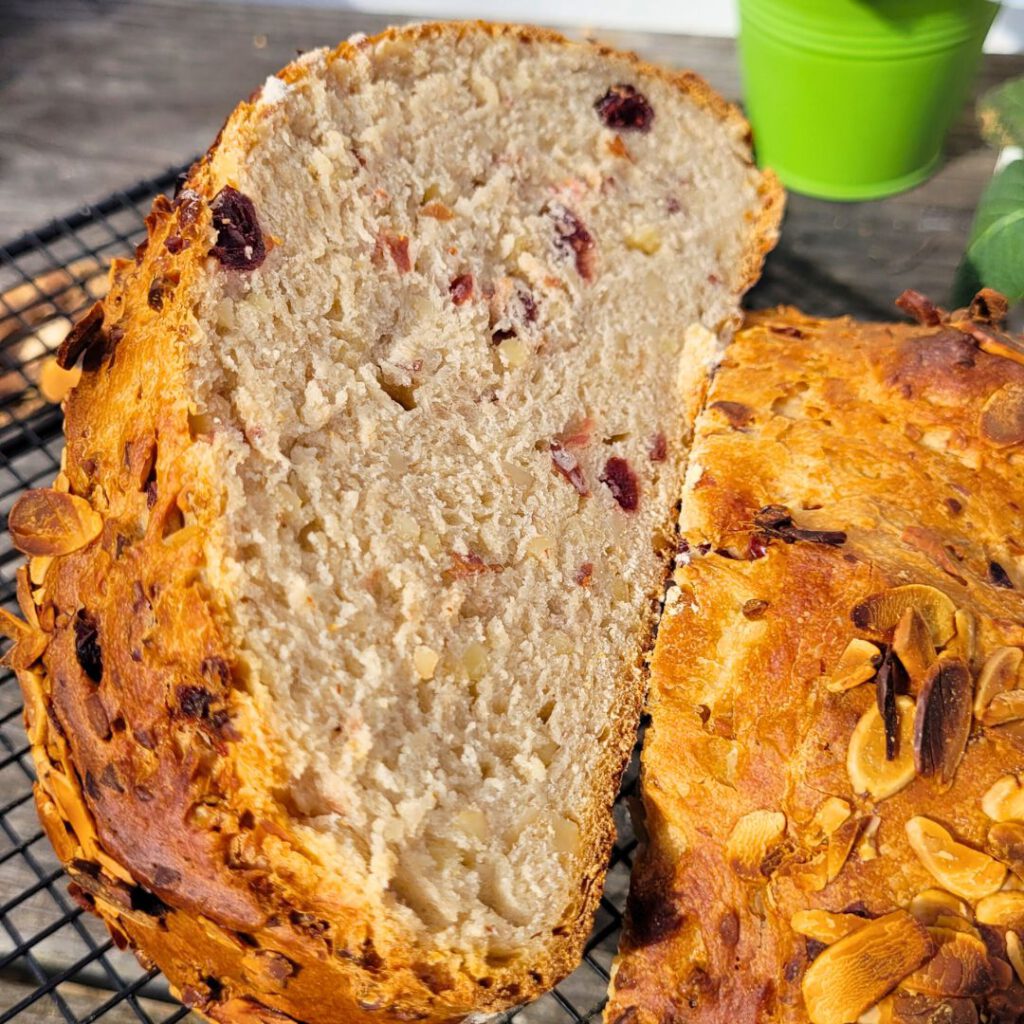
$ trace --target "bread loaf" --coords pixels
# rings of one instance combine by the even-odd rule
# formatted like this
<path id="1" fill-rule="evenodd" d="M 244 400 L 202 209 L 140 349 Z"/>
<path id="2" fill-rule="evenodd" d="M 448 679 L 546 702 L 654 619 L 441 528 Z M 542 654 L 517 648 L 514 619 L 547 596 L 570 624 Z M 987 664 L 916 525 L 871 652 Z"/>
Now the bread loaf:
<path id="1" fill-rule="evenodd" d="M 533 30 L 470 25 L 422 25 L 304 55 L 239 107 L 174 201 L 158 200 L 134 262 L 116 262 L 109 292 L 66 340 L 60 360 L 85 369 L 66 406 L 67 459 L 53 490 L 29 492 L 10 515 L 11 536 L 32 559 L 18 586 L 26 624 L 9 620 L 38 773 L 38 809 L 82 903 L 102 915 L 116 937 L 162 969 L 185 1002 L 214 1020 L 441 1021 L 509 1006 L 540 992 L 576 965 L 600 892 L 612 830 L 609 811 L 643 696 L 640 665 L 663 580 L 690 421 L 708 368 L 774 238 L 781 202 L 775 180 L 752 167 L 745 122 L 692 74 L 659 71 L 630 56 Z"/>
<path id="2" fill-rule="evenodd" d="M 913 294 L 905 302 L 923 321 L 917 326 L 816 320 L 787 309 L 753 316 L 728 350 L 698 421 L 681 509 L 681 562 L 668 595 L 653 660 L 650 711 L 642 762 L 643 831 L 607 1020 L 619 1024 L 690 1020 L 704 1022 L 1016 1022 L 1024 1019 L 1023 935 L 1024 689 L 1019 688 L 1024 631 L 1020 448 L 1024 438 L 1024 355 L 995 322 L 1006 304 L 984 293 L 970 310 L 949 318 Z"/>

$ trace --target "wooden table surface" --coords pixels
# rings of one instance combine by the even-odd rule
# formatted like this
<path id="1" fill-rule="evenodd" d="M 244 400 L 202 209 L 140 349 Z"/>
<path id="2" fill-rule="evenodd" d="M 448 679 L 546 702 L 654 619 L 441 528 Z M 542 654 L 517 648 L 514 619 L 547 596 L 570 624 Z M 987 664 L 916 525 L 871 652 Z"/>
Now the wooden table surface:
<path id="1" fill-rule="evenodd" d="M 0 243 L 49 220 L 192 157 L 206 147 L 235 103 L 301 50 L 332 43 L 357 31 L 373 32 L 389 20 L 351 11 L 163 0 L 49 0 L 0 0 Z M 968 109 L 949 138 L 945 165 L 929 182 L 910 192 L 882 201 L 844 205 L 791 196 L 780 246 L 770 258 L 765 280 L 750 298 L 753 305 L 794 302 L 813 312 L 851 312 L 870 317 L 891 316 L 893 296 L 910 285 L 944 301 L 965 241 L 976 201 L 993 168 L 994 154 L 982 145 Z M 730 99 L 740 93 L 734 43 L 724 40 L 609 32 L 598 37 L 664 63 L 697 70 Z M 35 878 L 15 856 L 0 863 L 0 906 Z M 32 989 L 18 962 L 0 972 L 0 1012 Z M 1024 57 L 988 57 L 984 63 L 978 87 L 1024 72 Z M 41 891 L 38 902 L 19 909 L 25 934 L 33 934 L 52 920 L 51 898 Z M 54 1004 L 42 999 L 18 1018 L 34 1022 L 59 1020 Z M 73 1009 L 96 1006 L 85 984 L 61 989 Z M 58 932 L 43 950 L 50 966 L 62 956 L 75 957 Z M 123 1005 L 104 1019 L 110 1024 L 137 1018 Z M 23 806 L 25 835 L 36 828 L 29 804 Z M 42 843 L 32 847 L 52 867 Z"/>

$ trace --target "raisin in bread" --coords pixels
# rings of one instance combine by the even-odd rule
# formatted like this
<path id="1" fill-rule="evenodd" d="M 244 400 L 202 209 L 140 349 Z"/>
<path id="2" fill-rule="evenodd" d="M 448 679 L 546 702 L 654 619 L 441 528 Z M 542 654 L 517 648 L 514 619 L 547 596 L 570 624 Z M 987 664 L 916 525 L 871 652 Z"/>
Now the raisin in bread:
<path id="1" fill-rule="evenodd" d="M 929 1024 L 1024 1020 L 1024 891 L 1024 675 L 1024 559 L 1020 463 L 1024 432 L 1024 350 L 993 323 L 1000 300 L 983 294 L 972 309 L 950 319 L 911 295 L 921 326 L 814 320 L 790 309 L 755 315 L 730 348 L 698 421 L 680 519 L 684 552 L 662 616 L 652 668 L 649 728 L 643 754 L 643 844 L 632 876 L 628 915 L 606 1020 L 646 1024 L 664 1021 Z"/>
<path id="2" fill-rule="evenodd" d="M 33 557 L 19 589 L 27 622 L 12 656 L 25 690 L 42 817 L 83 902 L 162 970 L 187 1003 L 215 1020 L 450 1020 L 511 1005 L 539 992 L 575 966 L 598 899 L 612 831 L 610 805 L 632 740 L 642 693 L 641 661 L 663 580 L 689 427 L 705 373 L 774 237 L 782 199 L 774 180 L 751 165 L 745 122 L 692 74 L 660 71 L 629 56 L 529 29 L 456 24 L 414 27 L 304 55 L 238 108 L 174 201 L 157 201 L 137 260 L 114 265 L 111 291 L 66 341 L 61 361 L 83 360 L 84 377 L 67 404 L 67 460 L 53 490 L 30 492 L 10 516 L 14 541 Z"/>

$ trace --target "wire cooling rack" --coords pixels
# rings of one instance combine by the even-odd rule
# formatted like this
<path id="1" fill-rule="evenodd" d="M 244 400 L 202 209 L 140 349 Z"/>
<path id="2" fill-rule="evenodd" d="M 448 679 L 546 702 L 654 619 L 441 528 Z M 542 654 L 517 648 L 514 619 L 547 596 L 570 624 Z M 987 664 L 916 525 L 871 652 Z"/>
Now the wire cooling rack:
<path id="1" fill-rule="evenodd" d="M 16 1018 L 26 1022 L 89 1024 L 102 1018 L 108 1023 L 171 1024 L 189 1013 L 170 996 L 159 972 L 143 970 L 131 954 L 116 949 L 99 920 L 81 910 L 67 895 L 65 877 L 37 821 L 32 796 L 33 770 L 21 718 L 21 698 L 16 682 L 7 672 L 0 674 L 0 1024 Z M 76 316 L 106 291 L 106 267 L 114 256 L 129 256 L 144 234 L 144 217 L 156 193 L 170 193 L 182 168 L 174 168 L 0 247 L 0 602 L 12 608 L 19 555 L 12 549 L 6 529 L 7 513 L 22 490 L 48 484 L 58 470 L 62 441 L 60 408 L 47 399 L 46 373 L 54 352 Z M 636 786 L 635 758 L 615 807 L 618 836 L 594 930 L 581 968 L 540 1000 L 501 1016 L 501 1024 L 579 1024 L 599 1019 L 621 923 L 635 841 L 630 830 L 625 800 Z M 750 297 L 752 306 L 769 306 L 798 293 L 805 310 L 821 314 L 851 312 L 869 318 L 885 317 L 889 312 L 827 278 L 795 255 L 781 249 L 769 262 L 764 278 Z"/>

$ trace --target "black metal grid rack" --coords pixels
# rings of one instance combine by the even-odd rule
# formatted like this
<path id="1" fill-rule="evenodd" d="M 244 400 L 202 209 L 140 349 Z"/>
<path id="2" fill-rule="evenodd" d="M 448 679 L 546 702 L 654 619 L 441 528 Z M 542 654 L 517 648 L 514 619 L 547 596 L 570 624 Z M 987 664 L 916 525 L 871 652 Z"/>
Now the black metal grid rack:
<path id="1" fill-rule="evenodd" d="M 65 876 L 38 822 L 32 798 L 33 769 L 22 723 L 20 691 L 10 672 L 0 673 L 0 1024 L 16 1018 L 33 1022 L 91 1024 L 103 1017 L 106 1023 L 172 1024 L 189 1013 L 172 998 L 158 972 L 144 970 L 130 953 L 117 950 L 101 922 L 83 911 L 67 896 Z M 180 170 L 175 168 L 0 247 L 0 525 L 0 603 L 13 608 L 15 574 L 22 557 L 12 548 L 6 529 L 7 514 L 22 490 L 48 484 L 59 469 L 62 442 L 62 412 L 45 397 L 45 368 L 74 318 L 104 292 L 110 258 L 130 255 L 144 234 L 144 217 L 156 193 L 170 191 Z M 634 845 L 625 808 L 625 794 L 636 784 L 633 766 L 615 810 L 619 834 L 597 920 L 581 968 L 537 1002 L 504 1015 L 501 1021 L 522 1024 L 577 1024 L 599 1018 L 619 932 Z"/>

